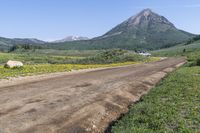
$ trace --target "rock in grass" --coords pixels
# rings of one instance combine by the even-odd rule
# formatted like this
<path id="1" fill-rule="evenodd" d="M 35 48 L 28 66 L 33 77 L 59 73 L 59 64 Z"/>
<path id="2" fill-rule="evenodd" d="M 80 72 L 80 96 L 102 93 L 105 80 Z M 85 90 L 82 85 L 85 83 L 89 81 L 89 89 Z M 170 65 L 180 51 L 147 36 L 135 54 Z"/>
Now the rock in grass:
<path id="1" fill-rule="evenodd" d="M 10 60 L 3 66 L 6 68 L 18 68 L 23 67 L 23 63 L 19 61 L 14 61 Z"/>

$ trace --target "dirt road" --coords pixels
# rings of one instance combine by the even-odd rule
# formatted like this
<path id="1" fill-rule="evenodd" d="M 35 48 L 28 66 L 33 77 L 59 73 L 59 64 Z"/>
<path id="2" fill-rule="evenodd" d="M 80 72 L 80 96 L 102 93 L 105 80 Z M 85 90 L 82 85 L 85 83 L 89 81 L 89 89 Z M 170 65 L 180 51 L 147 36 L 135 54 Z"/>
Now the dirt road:
<path id="1" fill-rule="evenodd" d="M 152 63 L 128 66 L 125 67 L 111 68 L 100 70 L 64 75 L 35 80 L 14 85 L 4 85 L 4 87 L 0 87 L 0 133 L 50 133 L 54 132 L 59 133 L 102 132 L 106 129 L 109 123 L 117 118 L 122 113 L 126 112 L 128 110 L 127 106 L 136 101 L 161 79 L 169 72 L 176 68 L 186 60 L 183 59 L 169 58 L 164 60 Z"/>

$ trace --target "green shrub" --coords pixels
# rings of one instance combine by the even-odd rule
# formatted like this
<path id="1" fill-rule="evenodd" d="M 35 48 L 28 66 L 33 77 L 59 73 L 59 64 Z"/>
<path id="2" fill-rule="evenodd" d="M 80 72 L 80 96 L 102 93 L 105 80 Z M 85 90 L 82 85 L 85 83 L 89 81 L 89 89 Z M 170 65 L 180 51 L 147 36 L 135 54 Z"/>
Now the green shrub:
<path id="1" fill-rule="evenodd" d="M 96 56 L 91 56 L 86 58 L 75 60 L 74 59 L 71 63 L 69 60 L 70 63 L 81 64 L 103 64 L 116 63 L 123 62 L 134 61 L 132 62 L 139 61 L 144 61 L 148 59 L 148 58 L 137 54 L 132 52 L 130 52 L 123 50 L 117 49 L 113 49 L 115 50 L 108 50 L 95 55 Z"/>
<path id="2" fill-rule="evenodd" d="M 197 59 L 196 64 L 198 66 L 200 66 L 200 59 Z"/>

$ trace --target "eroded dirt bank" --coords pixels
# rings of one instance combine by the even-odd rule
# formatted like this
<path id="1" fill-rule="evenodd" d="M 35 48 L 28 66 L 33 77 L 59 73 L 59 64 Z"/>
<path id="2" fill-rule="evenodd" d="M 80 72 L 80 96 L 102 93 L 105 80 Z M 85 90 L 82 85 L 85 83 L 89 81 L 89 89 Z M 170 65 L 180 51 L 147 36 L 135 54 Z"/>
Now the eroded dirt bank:
<path id="1" fill-rule="evenodd" d="M 169 58 L 164 60 L 152 63 L 122 67 L 104 69 L 100 70 L 83 72 L 79 73 L 65 74 L 58 76 L 52 76 L 41 79 L 25 82 L 18 84 L 5 84 L 0 87 L 0 132 L 11 133 L 54 133 L 70 133 L 93 132 L 103 132 L 111 121 L 115 120 L 120 114 L 126 112 L 130 104 L 138 100 L 141 96 L 145 94 L 162 78 L 169 72 L 170 72 L 186 61 L 182 58 Z"/>

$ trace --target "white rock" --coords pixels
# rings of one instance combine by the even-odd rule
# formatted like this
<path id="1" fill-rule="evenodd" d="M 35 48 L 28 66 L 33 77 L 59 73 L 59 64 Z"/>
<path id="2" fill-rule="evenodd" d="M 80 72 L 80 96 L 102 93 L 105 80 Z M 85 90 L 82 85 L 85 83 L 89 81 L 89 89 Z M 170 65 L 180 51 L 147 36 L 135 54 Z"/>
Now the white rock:
<path id="1" fill-rule="evenodd" d="M 18 68 L 23 67 L 23 63 L 19 61 L 15 61 L 9 60 L 5 65 L 4 67 L 9 68 Z"/>
<path id="2" fill-rule="evenodd" d="M 92 125 L 93 130 L 94 129 L 97 128 L 96 125 Z"/>

